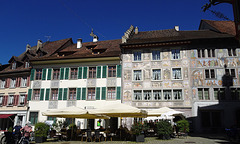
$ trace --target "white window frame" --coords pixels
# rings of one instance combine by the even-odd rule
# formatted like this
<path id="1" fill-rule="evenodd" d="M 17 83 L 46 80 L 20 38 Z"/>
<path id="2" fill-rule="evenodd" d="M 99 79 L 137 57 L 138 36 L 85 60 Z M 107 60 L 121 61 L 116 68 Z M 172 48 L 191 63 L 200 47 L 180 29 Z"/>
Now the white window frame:
<path id="1" fill-rule="evenodd" d="M 181 59 L 181 50 L 179 49 L 172 49 L 171 52 L 171 60 L 177 60 Z M 179 56 L 177 52 L 179 51 Z"/>
<path id="2" fill-rule="evenodd" d="M 133 81 L 142 81 L 143 79 L 143 75 L 142 70 L 133 70 L 133 76 L 132 74 Z M 140 71 L 141 73 L 140 74 L 140 78 L 139 76 L 137 77 L 141 79 L 140 80 L 136 80 L 135 77 L 135 73 L 136 71 Z M 136 73 L 136 75 L 137 75 L 137 74 Z"/>
<path id="3" fill-rule="evenodd" d="M 173 67 L 171 70 L 171 76 L 172 80 L 182 80 L 183 78 L 182 68 L 177 67 Z M 178 79 L 174 78 L 173 71 L 175 69 L 180 69 L 181 74 L 181 78 Z"/>
<path id="4" fill-rule="evenodd" d="M 152 81 L 161 81 L 162 79 L 162 69 L 152 69 Z M 154 70 L 160 70 L 160 79 L 155 80 L 154 77 Z"/>
<path id="5" fill-rule="evenodd" d="M 205 69 L 204 72 L 205 74 L 205 79 L 212 79 L 216 79 L 216 73 L 215 69 L 209 69 Z M 206 74 L 206 70 L 208 70 L 209 74 L 209 78 L 206 77 L 207 75 Z M 212 77 L 211 72 L 213 70 L 214 72 L 214 78 Z"/>
<path id="6" fill-rule="evenodd" d="M 172 99 L 175 100 L 182 100 L 183 98 L 183 94 L 182 89 L 173 89 L 172 92 Z M 175 91 L 180 91 L 179 95 L 180 93 L 180 96 L 177 96 L 181 98 L 175 98 Z M 178 94 L 177 93 L 177 95 L 178 95 Z"/>
<path id="7" fill-rule="evenodd" d="M 237 48 L 229 48 L 228 50 L 227 48 L 228 54 L 229 57 L 233 57 L 237 56 Z"/>
<path id="8" fill-rule="evenodd" d="M 133 90 L 133 100 L 136 101 L 142 101 L 143 100 L 142 96 L 143 94 L 142 90 Z M 141 93 L 136 93 L 136 92 L 140 92 Z M 135 97 L 138 96 L 140 97 Z"/>
<path id="9" fill-rule="evenodd" d="M 207 54 L 208 58 L 212 58 L 216 57 L 216 49 L 207 49 Z M 209 57 L 209 55 L 210 55 L 210 56 Z"/>
<path id="10" fill-rule="evenodd" d="M 152 96 L 152 100 L 157 101 L 162 100 L 162 90 L 152 90 L 152 94 L 153 92 Z M 157 95 L 157 99 L 156 100 L 156 95 L 154 94 L 159 94 L 159 93 L 155 93 L 158 91 L 160 91 L 160 93 L 160 95 Z M 159 97 L 159 98 L 158 99 L 158 97 Z"/>
<path id="11" fill-rule="evenodd" d="M 15 88 L 16 86 L 16 78 L 11 78 L 10 84 L 10 88 Z"/>
<path id="12" fill-rule="evenodd" d="M 206 56 L 205 49 L 197 49 L 197 57 L 200 58 L 205 58 Z M 200 56 L 199 54 L 200 51 Z M 204 53 L 204 57 L 203 55 Z"/>
<path id="13" fill-rule="evenodd" d="M 27 77 L 22 77 L 21 80 L 21 87 L 27 87 Z"/>
<path id="14" fill-rule="evenodd" d="M 142 51 L 133 51 L 133 57 L 132 61 L 135 62 L 141 62 L 143 58 L 143 56 Z M 135 61 L 135 53 L 138 55 L 136 56 L 137 58 Z M 140 61 L 139 59 L 139 55 L 138 57 L 139 54 L 140 52 Z"/>
<path id="15" fill-rule="evenodd" d="M 143 90 L 143 99 L 144 101 L 148 101 L 152 100 L 152 95 L 153 97 L 152 90 Z"/>
<path id="16" fill-rule="evenodd" d="M 0 88 L 5 88 L 6 80 L 7 79 L 1 79 L 1 83 Z"/>
<path id="17" fill-rule="evenodd" d="M 151 60 L 153 61 L 161 61 L 162 59 L 162 54 L 161 50 L 153 49 L 151 52 Z M 159 53 L 159 59 L 156 59 L 154 60 L 153 57 L 154 59 L 153 54 L 154 51 L 158 51 Z"/>
<path id="18" fill-rule="evenodd" d="M 172 97 L 173 97 L 173 94 L 172 94 L 172 89 L 163 89 L 162 95 L 163 94 L 163 99 L 164 101 L 170 101 L 174 99 Z M 168 91 L 168 93 L 165 93 L 166 91 Z M 165 94 L 169 94 L 165 96 Z M 171 92 L 169 93 L 169 91 Z M 167 97 L 166 97 L 167 96 Z"/>
<path id="19" fill-rule="evenodd" d="M 107 100 L 116 100 L 116 87 L 107 87 Z M 111 90 L 111 93 L 109 92 L 111 88 L 112 89 L 113 88 L 113 90 Z M 113 91 L 113 90 L 115 90 Z"/>
<path id="20" fill-rule="evenodd" d="M 202 88 L 198 88 L 198 94 L 197 92 L 198 96 L 198 100 L 201 100 L 199 101 L 204 100 L 210 101 L 211 100 L 210 95 L 210 88 Z M 202 89 L 202 99 L 199 99 L 199 89 Z M 207 97 L 205 95 L 205 91 L 208 92 L 208 95 L 209 99 L 204 98 Z M 207 91 L 205 90 L 207 89 Z"/>
<path id="21" fill-rule="evenodd" d="M 3 103 L 3 94 L 0 94 L 0 107 Z"/>
<path id="22" fill-rule="evenodd" d="M 8 105 L 12 106 L 14 101 L 14 95 L 13 94 L 9 94 L 8 97 Z"/>
<path id="23" fill-rule="evenodd" d="M 20 94 L 19 99 L 19 105 L 23 106 L 25 102 L 26 94 Z"/>

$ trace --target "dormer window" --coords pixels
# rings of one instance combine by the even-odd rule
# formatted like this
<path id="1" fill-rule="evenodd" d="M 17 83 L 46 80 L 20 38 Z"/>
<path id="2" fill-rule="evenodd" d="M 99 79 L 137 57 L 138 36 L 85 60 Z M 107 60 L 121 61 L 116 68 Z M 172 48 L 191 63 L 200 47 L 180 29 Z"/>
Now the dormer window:
<path id="1" fill-rule="evenodd" d="M 27 68 L 31 67 L 30 66 L 28 61 L 25 61 L 24 63 L 24 67 Z"/>
<path id="2" fill-rule="evenodd" d="M 13 62 L 12 65 L 12 69 L 16 69 L 16 62 Z"/>

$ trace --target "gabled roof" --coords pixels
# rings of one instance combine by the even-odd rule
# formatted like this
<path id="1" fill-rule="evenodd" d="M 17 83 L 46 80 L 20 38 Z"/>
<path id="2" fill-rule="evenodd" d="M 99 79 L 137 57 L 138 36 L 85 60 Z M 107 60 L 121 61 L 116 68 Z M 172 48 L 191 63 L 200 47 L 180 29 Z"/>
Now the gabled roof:
<path id="1" fill-rule="evenodd" d="M 200 24 L 199 29 L 208 29 L 216 31 L 223 33 L 225 33 L 230 34 L 235 36 L 236 34 L 235 23 L 232 21 L 223 21 L 207 20 L 201 20 Z"/>
<path id="2" fill-rule="evenodd" d="M 10 62 L 14 61 L 22 63 L 21 59 L 20 61 L 18 57 L 14 56 L 12 56 L 12 58 L 7 62 L 12 63 Z"/>

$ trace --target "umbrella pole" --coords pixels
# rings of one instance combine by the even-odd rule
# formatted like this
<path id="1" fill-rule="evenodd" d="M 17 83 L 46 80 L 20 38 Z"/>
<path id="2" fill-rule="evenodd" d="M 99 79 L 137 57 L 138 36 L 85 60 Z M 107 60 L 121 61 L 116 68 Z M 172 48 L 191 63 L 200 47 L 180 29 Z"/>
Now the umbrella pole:
<path id="1" fill-rule="evenodd" d="M 72 141 L 73 135 L 73 127 L 75 126 L 72 125 L 71 138 Z M 72 119 L 72 123 L 73 125 L 73 117 Z"/>

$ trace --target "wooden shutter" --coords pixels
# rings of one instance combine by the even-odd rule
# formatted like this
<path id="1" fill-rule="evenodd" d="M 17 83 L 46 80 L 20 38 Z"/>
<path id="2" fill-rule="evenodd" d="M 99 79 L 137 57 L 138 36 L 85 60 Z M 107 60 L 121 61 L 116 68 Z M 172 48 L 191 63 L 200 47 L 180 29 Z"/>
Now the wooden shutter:
<path id="1" fill-rule="evenodd" d="M 32 89 L 29 89 L 28 91 L 28 95 L 27 100 L 30 101 L 31 99 L 32 93 Z"/>
<path id="2" fill-rule="evenodd" d="M 14 95 L 14 100 L 13 105 L 15 106 L 19 105 L 18 104 L 19 95 Z"/>
<path id="3" fill-rule="evenodd" d="M 27 87 L 29 87 L 30 83 L 30 77 L 28 75 L 27 80 Z"/>
<path id="4" fill-rule="evenodd" d="M 102 78 L 106 78 L 107 74 L 107 66 L 103 66 L 102 74 Z"/>
<path id="5" fill-rule="evenodd" d="M 5 88 L 9 88 L 10 82 L 10 78 L 7 78 L 5 84 Z"/>
<path id="6" fill-rule="evenodd" d="M 26 93 L 24 101 L 24 105 L 27 105 L 28 95 Z"/>
<path id="7" fill-rule="evenodd" d="M 117 65 L 117 77 L 121 77 L 121 68 L 122 70 L 121 66 L 122 65 Z"/>
<path id="8" fill-rule="evenodd" d="M 82 79 L 82 67 L 78 67 L 78 79 Z"/>
<path id="9" fill-rule="evenodd" d="M 45 100 L 49 100 L 50 89 L 48 88 L 46 89 Z"/>
<path id="10" fill-rule="evenodd" d="M 106 87 L 102 87 L 102 98 L 100 99 L 105 100 L 106 100 Z"/>
<path id="11" fill-rule="evenodd" d="M 65 68 L 65 79 L 69 79 L 69 69 L 71 68 Z"/>
<path id="12" fill-rule="evenodd" d="M 44 68 L 43 70 L 42 68 L 42 80 L 46 80 L 46 70 L 48 70 Z"/>
<path id="13" fill-rule="evenodd" d="M 83 79 L 86 79 L 87 77 L 87 75 L 88 67 L 84 67 L 83 70 Z"/>
<path id="14" fill-rule="evenodd" d="M 82 88 L 82 100 L 86 100 L 86 88 Z"/>
<path id="15" fill-rule="evenodd" d="M 51 80 L 52 73 L 52 69 L 48 69 L 48 71 L 47 80 Z"/>
<path id="16" fill-rule="evenodd" d="M 67 100 L 68 90 L 68 88 L 64 88 L 63 99 L 63 100 Z"/>
<path id="17" fill-rule="evenodd" d="M 44 100 L 44 93 L 45 89 L 41 89 L 40 92 L 40 101 Z"/>
<path id="18" fill-rule="evenodd" d="M 64 78 L 64 68 L 60 68 L 60 80 L 63 80 Z"/>
<path id="19" fill-rule="evenodd" d="M 17 87 L 20 87 L 21 85 L 21 81 L 22 77 L 18 77 L 18 80 Z"/>
<path id="20" fill-rule="evenodd" d="M 59 88 L 58 93 L 58 100 L 62 100 L 62 94 L 63 88 Z"/>
<path id="21" fill-rule="evenodd" d="M 3 102 L 3 106 L 6 106 L 7 104 L 8 99 L 8 95 L 5 95 L 4 98 Z"/>
<path id="22" fill-rule="evenodd" d="M 33 81 L 35 76 L 35 69 L 31 69 L 30 81 Z"/>
<path id="23" fill-rule="evenodd" d="M 77 100 L 81 100 L 81 88 L 77 88 Z"/>
<path id="24" fill-rule="evenodd" d="M 101 66 L 97 66 L 97 78 L 101 78 Z"/>
<path id="25" fill-rule="evenodd" d="M 97 87 L 96 90 L 96 100 L 100 100 L 100 87 Z"/>
<path id="26" fill-rule="evenodd" d="M 117 87 L 117 100 L 120 100 L 121 98 L 121 87 Z"/>

